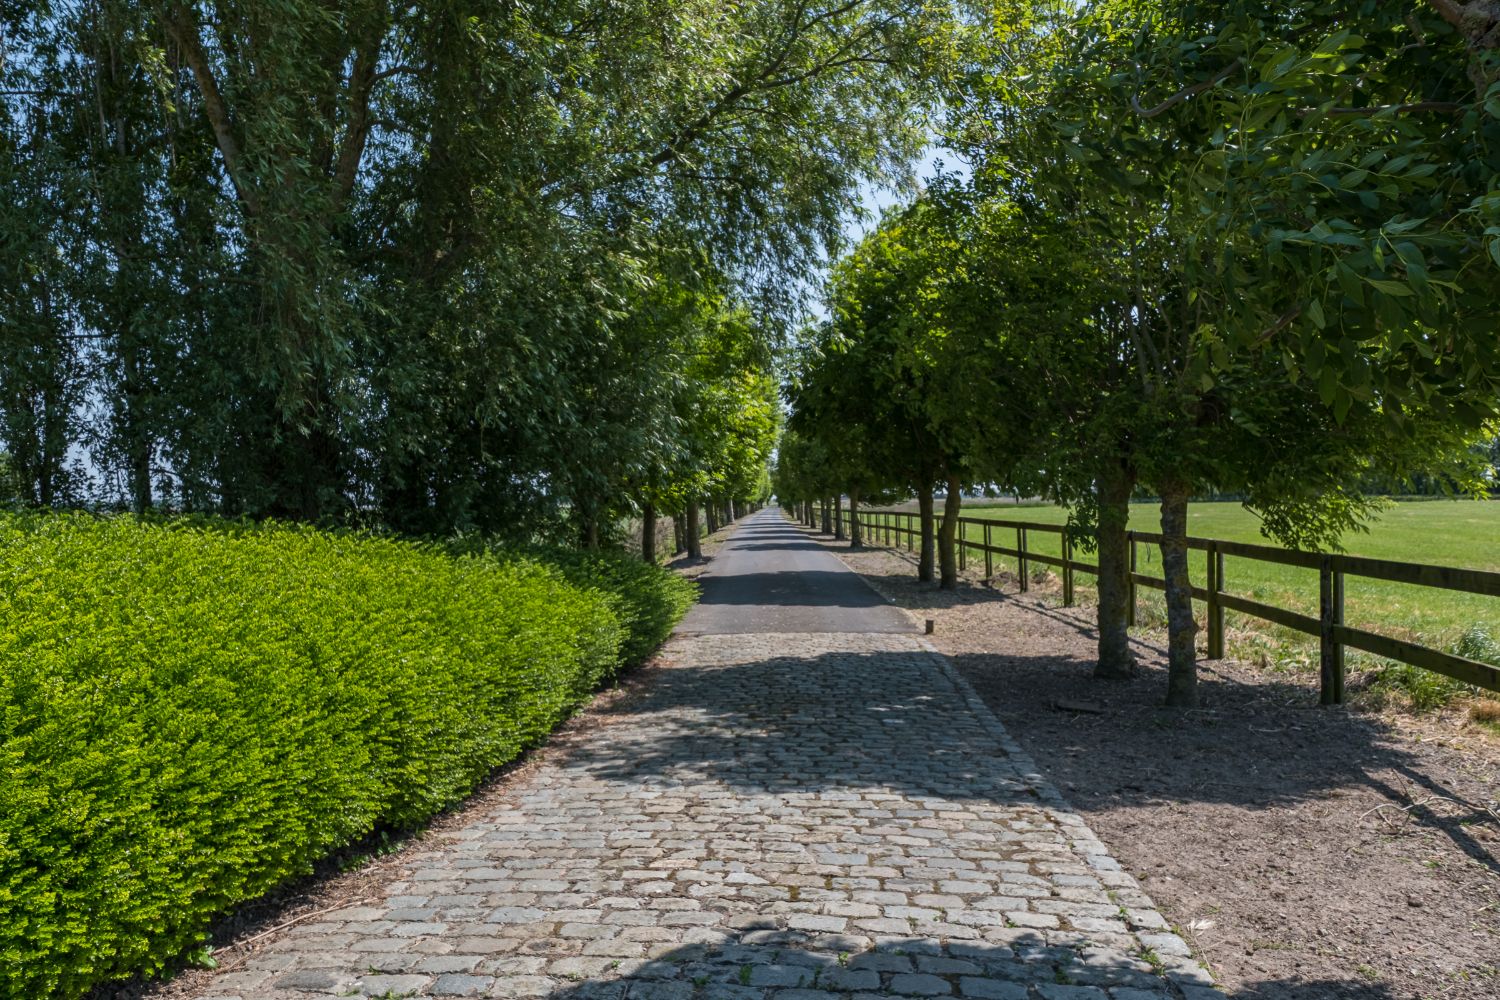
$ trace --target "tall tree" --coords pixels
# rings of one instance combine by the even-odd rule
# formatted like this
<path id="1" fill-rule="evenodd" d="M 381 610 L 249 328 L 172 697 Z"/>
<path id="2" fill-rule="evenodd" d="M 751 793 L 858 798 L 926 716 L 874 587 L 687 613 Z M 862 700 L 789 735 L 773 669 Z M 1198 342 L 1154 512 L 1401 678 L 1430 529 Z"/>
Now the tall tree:
<path id="1" fill-rule="evenodd" d="M 1138 99 L 1140 76 L 1191 63 L 1190 31 L 1218 38 L 1224 17 L 1243 16 L 1286 34 L 1300 30 L 1296 5 L 1243 6 L 1100 2 L 1034 24 L 1022 33 L 996 29 L 1000 52 L 1014 57 L 1012 74 L 968 77 L 956 103 L 955 141 L 967 142 L 980 164 L 979 178 L 1062 217 L 1087 232 L 1119 271 L 1118 308 L 1137 391 L 1110 440 L 1129 440 L 1128 463 L 1162 498 L 1163 563 L 1168 582 L 1170 703 L 1190 704 L 1195 700 L 1193 622 L 1185 543 L 1187 499 L 1211 485 L 1243 490 L 1270 513 L 1266 529 L 1294 544 L 1329 544 L 1370 509 L 1348 481 L 1349 455 L 1373 462 L 1401 450 L 1420 454 L 1419 438 L 1453 440 L 1474 424 L 1466 402 L 1439 404 L 1414 421 L 1404 421 L 1397 393 L 1339 393 L 1336 376 L 1302 379 L 1296 346 L 1287 336 L 1296 312 L 1264 322 L 1239 302 L 1244 270 L 1255 262 L 1245 251 L 1262 222 L 1253 209 L 1228 201 L 1227 214 L 1206 223 L 1201 195 L 1209 173 L 1232 185 L 1213 149 L 1228 128 L 1209 95 L 1237 70 L 1218 69 L 1150 106 Z M 1286 425 L 1317 433 L 1315 443 L 1264 459 L 1265 445 Z M 1255 50 L 1274 73 L 1283 66 L 1275 51 Z M 1260 424 L 1249 415 L 1257 409 L 1277 416 L 1280 425 Z M 1377 446 L 1380 427 L 1397 429 Z M 1432 387 L 1451 381 L 1439 374 Z"/>

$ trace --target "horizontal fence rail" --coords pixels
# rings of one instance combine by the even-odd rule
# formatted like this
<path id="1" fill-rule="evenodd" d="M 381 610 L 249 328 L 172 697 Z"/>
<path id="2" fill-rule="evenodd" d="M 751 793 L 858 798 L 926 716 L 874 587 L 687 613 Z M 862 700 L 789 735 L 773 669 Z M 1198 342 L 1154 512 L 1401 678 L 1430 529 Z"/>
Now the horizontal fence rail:
<path id="1" fill-rule="evenodd" d="M 1336 553 L 1312 553 L 1258 544 L 1188 536 L 1187 549 L 1205 553 L 1205 586 L 1191 586 L 1192 597 L 1206 606 L 1207 659 L 1224 658 L 1224 611 L 1229 610 L 1319 638 L 1321 697 L 1324 705 L 1344 702 L 1344 649 L 1350 647 L 1434 672 L 1487 690 L 1500 692 L 1500 667 L 1344 624 L 1345 579 L 1352 576 L 1500 598 L 1500 572 L 1402 562 Z M 1066 527 L 1033 522 L 959 517 L 956 543 L 960 570 L 966 569 L 970 552 L 984 557 L 986 579 L 994 577 L 994 556 L 1016 559 L 1019 589 L 1026 593 L 1032 564 L 1059 568 L 1064 606 L 1074 605 L 1074 574 L 1098 575 L 1098 565 L 1076 560 Z M 1225 556 L 1316 570 L 1319 575 L 1319 615 L 1315 617 L 1225 592 Z M 921 537 L 920 513 L 862 510 L 857 515 L 864 538 L 891 547 L 917 548 Z M 1137 587 L 1165 590 L 1166 580 L 1137 571 L 1137 544 L 1160 545 L 1160 533 L 1127 530 L 1130 564 L 1128 606 L 1129 624 L 1134 625 Z M 1059 535 L 1061 557 L 1030 550 L 1027 539 L 1034 532 Z M 852 530 L 851 512 L 839 511 L 840 525 Z M 1010 538 L 1013 532 L 1016 545 L 996 544 L 996 537 Z M 983 540 L 969 538 L 971 527 Z"/>

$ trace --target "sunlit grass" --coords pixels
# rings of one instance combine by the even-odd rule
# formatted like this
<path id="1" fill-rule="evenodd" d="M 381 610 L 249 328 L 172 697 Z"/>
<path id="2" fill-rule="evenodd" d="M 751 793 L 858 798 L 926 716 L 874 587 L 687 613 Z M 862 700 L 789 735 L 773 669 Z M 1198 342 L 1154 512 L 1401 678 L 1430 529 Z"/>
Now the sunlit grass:
<path id="1" fill-rule="evenodd" d="M 1352 626 L 1480 659 L 1500 657 L 1494 644 L 1480 644 L 1476 637 L 1500 636 L 1500 599 L 1448 590 L 1346 576 L 1345 621 Z M 1368 532 L 1354 532 L 1341 539 L 1344 550 L 1352 554 L 1408 562 L 1500 571 L 1500 502 L 1467 500 L 1398 501 L 1368 525 Z M 1226 557 L 1224 588 L 1231 593 L 1314 616 L 1319 612 L 1317 571 L 1238 557 Z M 1232 612 L 1225 615 L 1232 655 L 1284 669 L 1317 669 L 1316 639 Z M 1462 688 L 1444 678 L 1350 650 L 1347 655 L 1351 669 L 1381 668 L 1375 686 L 1388 682 L 1420 707 L 1444 702 Z M 1258 518 L 1236 502 L 1193 503 L 1188 526 L 1193 536 L 1272 545 L 1278 544 L 1262 535 Z M 1067 511 L 1054 506 L 1030 506 L 980 501 L 966 504 L 965 517 L 983 520 L 1017 521 L 1041 527 L 1065 524 Z M 1143 628 L 1165 627 L 1160 595 L 1141 589 L 1137 620 Z M 1063 539 L 1056 531 L 1028 530 L 1027 551 L 1059 556 Z M 1130 527 L 1142 531 L 1159 531 L 1158 509 L 1153 503 L 1132 504 Z M 1160 576 L 1160 554 L 1156 547 L 1142 542 L 1136 548 L 1138 572 Z M 1015 528 L 991 525 L 990 544 L 1015 548 Z M 1093 603 L 1093 580 L 1088 574 L 1076 574 L 1076 599 L 1081 603 Z M 1192 582 L 1202 585 L 1206 574 L 1206 553 L 1190 553 Z M 993 573 L 1015 575 L 1017 568 L 1013 557 L 992 556 Z M 964 540 L 983 542 L 984 526 L 967 524 Z M 984 553 L 972 548 L 967 554 L 970 570 L 984 565 Z M 1079 550 L 1073 558 L 1092 564 L 1094 554 Z"/>

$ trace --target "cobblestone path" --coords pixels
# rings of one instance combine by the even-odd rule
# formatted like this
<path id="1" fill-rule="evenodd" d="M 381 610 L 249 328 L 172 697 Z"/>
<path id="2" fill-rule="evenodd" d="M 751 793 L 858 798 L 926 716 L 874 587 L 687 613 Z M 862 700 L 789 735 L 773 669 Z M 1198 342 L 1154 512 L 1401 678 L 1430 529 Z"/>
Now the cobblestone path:
<path id="1" fill-rule="evenodd" d="M 460 828 L 431 837 L 377 904 L 343 909 L 289 931 L 236 970 L 219 976 L 201 997 L 277 1000 L 329 995 L 551 997 L 585 1000 L 819 1000 L 952 997 L 974 1000 L 1192 1000 L 1221 996 L 1129 875 L 1063 802 L 942 657 L 914 634 L 761 633 L 678 637 L 640 697 L 543 760 L 502 804 L 475 811 Z"/>

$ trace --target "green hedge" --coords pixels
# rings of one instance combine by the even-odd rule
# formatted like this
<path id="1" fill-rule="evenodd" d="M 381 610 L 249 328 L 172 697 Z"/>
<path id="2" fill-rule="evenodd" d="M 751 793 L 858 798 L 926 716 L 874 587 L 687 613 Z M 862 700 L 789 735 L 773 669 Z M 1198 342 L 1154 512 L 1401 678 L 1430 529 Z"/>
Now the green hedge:
<path id="1" fill-rule="evenodd" d="M 469 536 L 449 544 L 449 550 L 459 555 L 486 554 L 502 559 L 520 556 L 544 562 L 555 567 L 573 584 L 607 595 L 627 633 L 620 649 L 622 662 L 631 666 L 641 663 L 662 644 L 694 601 L 697 590 L 695 585 L 674 574 L 625 554 L 538 547 L 517 553 Z"/>
<path id="2" fill-rule="evenodd" d="M 157 969 L 199 944 L 213 916 L 311 868 L 318 859 L 382 826 L 410 827 L 460 799 L 488 773 L 543 738 L 625 660 L 638 659 L 665 636 L 690 599 L 690 586 L 652 567 L 542 553 L 454 555 L 448 548 L 300 528 L 196 522 L 153 524 L 78 515 L 0 516 L 0 996 L 79 997 L 95 984 Z"/>
<path id="3" fill-rule="evenodd" d="M 626 634 L 620 647 L 623 663 L 633 666 L 642 662 L 662 644 L 696 598 L 696 586 L 673 574 L 635 558 L 614 554 L 590 554 L 574 551 L 555 552 L 550 560 L 568 579 L 578 585 L 598 588 L 609 594 Z"/>

